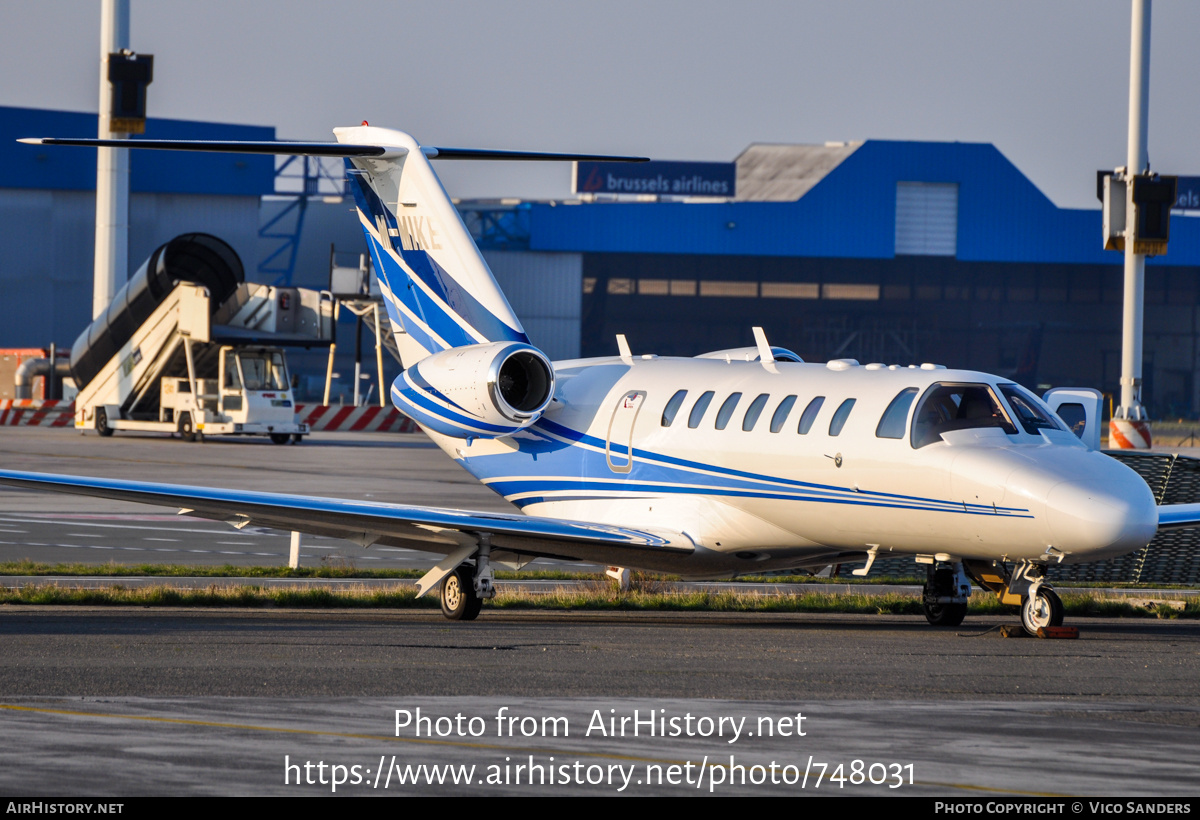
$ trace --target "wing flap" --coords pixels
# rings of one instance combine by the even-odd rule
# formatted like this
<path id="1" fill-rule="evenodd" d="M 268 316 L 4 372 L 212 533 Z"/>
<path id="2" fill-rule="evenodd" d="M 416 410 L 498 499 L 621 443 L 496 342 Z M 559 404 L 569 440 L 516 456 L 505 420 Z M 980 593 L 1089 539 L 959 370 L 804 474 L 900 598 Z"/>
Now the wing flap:
<path id="1" fill-rule="evenodd" d="M 659 529 L 615 527 L 610 525 L 506 514 L 305 496 L 88 477 L 0 470 L 0 484 L 184 509 L 187 515 L 223 521 L 233 520 L 264 527 L 346 539 L 359 543 L 376 542 L 445 554 L 475 540 L 480 534 L 489 533 L 493 547 L 502 551 L 534 556 L 553 556 L 608 563 L 626 562 L 644 565 L 660 557 L 683 558 L 693 553 L 696 545 L 683 533 Z"/>

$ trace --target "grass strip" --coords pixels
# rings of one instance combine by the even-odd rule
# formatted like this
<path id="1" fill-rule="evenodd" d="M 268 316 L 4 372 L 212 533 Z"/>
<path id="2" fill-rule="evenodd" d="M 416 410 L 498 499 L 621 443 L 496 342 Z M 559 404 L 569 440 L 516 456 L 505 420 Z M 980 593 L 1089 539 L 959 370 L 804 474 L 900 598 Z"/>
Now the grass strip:
<path id="1" fill-rule="evenodd" d="M 768 594 L 749 591 L 691 592 L 675 593 L 649 590 L 618 591 L 614 584 L 599 582 L 579 588 L 563 587 L 548 593 L 533 594 L 518 590 L 501 590 L 490 606 L 498 609 L 580 611 L 676 611 L 883 614 L 922 615 L 920 598 L 896 594 L 825 593 L 815 592 Z M 81 589 L 55 584 L 29 584 L 17 590 L 0 590 L 0 605 L 52 605 L 354 609 L 362 608 L 383 609 L 437 608 L 439 604 L 436 594 L 417 599 L 414 587 L 383 588 L 360 586 L 344 588 L 238 585 L 233 587 L 212 585 L 204 589 L 182 589 L 166 584 L 128 589 L 118 584 L 102 589 Z M 1063 596 L 1065 611 L 1069 617 L 1103 617 L 1200 618 L 1200 602 L 1189 602 L 1182 611 L 1163 605 L 1151 607 L 1138 606 L 1116 599 L 1079 594 Z M 1015 608 L 1002 605 L 993 597 L 975 596 L 968 611 L 974 615 L 1014 614 Z"/>
<path id="2" fill-rule="evenodd" d="M 65 563 L 52 564 L 25 560 L 0 562 L 0 576 L 55 576 L 128 577 L 297 578 L 419 579 L 425 572 L 415 569 L 361 569 L 348 562 L 326 561 L 317 566 L 292 569 L 284 566 L 184 565 L 142 564 L 127 565 L 110 562 L 103 564 Z M 778 584 L 887 585 L 921 586 L 925 579 L 912 576 L 874 576 L 867 578 L 848 576 L 833 578 L 791 574 L 785 575 L 749 575 L 736 577 L 735 582 Z M 519 572 L 498 570 L 495 576 L 502 580 L 549 580 L 606 582 L 604 576 L 594 573 L 553 570 L 523 570 Z M 1124 582 L 1105 582 L 1059 581 L 1060 585 L 1076 588 L 1151 589 L 1188 589 L 1193 587 L 1177 584 L 1139 584 Z M 680 581 L 679 576 L 664 576 L 633 572 L 633 586 L 653 587 L 661 581 Z"/>

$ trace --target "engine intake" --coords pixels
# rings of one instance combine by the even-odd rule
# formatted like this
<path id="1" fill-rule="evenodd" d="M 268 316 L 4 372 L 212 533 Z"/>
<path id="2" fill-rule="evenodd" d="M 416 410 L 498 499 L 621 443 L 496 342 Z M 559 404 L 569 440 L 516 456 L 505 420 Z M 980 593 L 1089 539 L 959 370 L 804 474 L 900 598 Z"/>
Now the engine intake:
<path id="1" fill-rule="evenodd" d="M 515 342 L 495 342 L 449 349 L 430 356 L 409 368 L 392 383 L 392 398 L 396 406 L 419 423 L 440 433 L 459 438 L 494 438 L 512 434 L 533 424 L 553 399 L 555 383 L 552 365 L 545 355 L 531 345 Z"/>

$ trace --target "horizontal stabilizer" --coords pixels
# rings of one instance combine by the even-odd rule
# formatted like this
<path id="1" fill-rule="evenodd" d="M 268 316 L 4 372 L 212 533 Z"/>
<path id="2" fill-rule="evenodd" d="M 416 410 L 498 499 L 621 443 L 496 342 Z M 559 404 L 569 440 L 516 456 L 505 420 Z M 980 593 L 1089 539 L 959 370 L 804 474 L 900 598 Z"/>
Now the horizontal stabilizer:
<path id="1" fill-rule="evenodd" d="M 397 157 L 406 153 L 406 148 L 397 146 L 349 144 L 330 142 L 173 140 L 66 138 L 21 138 L 18 142 L 35 145 L 57 145 L 91 147 L 104 147 L 211 152 L 341 157 Z M 422 152 L 430 159 L 538 161 L 647 162 L 647 157 L 612 156 L 587 154 L 530 152 L 501 150 L 449 148 L 422 146 Z"/>
<path id="2" fill-rule="evenodd" d="M 353 145 L 330 142 L 244 141 L 95 139 L 79 138 L 22 138 L 18 142 L 36 145 L 57 145 L 93 147 L 137 148 L 202 152 L 213 152 L 344 157 L 378 157 L 387 154 L 395 156 L 406 152 L 403 148 L 368 145 Z"/>
<path id="3" fill-rule="evenodd" d="M 566 153 L 553 153 L 451 148 L 423 146 L 422 150 L 429 159 L 478 160 L 554 161 L 580 161 L 637 163 L 650 161 L 648 157 L 618 156 Z"/>

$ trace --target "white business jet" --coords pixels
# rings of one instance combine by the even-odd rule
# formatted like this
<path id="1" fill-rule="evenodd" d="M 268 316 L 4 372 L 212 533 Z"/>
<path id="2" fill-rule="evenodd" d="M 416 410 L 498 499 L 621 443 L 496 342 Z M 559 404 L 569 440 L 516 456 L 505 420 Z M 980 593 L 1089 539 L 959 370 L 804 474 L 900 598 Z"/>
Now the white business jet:
<path id="1" fill-rule="evenodd" d="M 683 359 L 634 354 L 622 336 L 614 357 L 552 362 L 530 342 L 433 170 L 431 159 L 571 160 L 621 158 L 422 147 L 407 133 L 364 125 L 335 129 L 337 143 L 24 140 L 33 143 L 336 156 L 346 157 L 349 180 L 405 370 L 392 386 L 391 397 L 455 462 L 526 513 L 511 515 L 0 470 L 0 483 L 176 507 L 193 516 L 443 553 L 446 557 L 419 581 L 421 595 L 440 585 L 442 610 L 449 619 L 471 620 L 494 594 L 493 569 L 549 556 L 705 579 L 866 561 L 854 574 L 865 575 L 879 556 L 910 555 L 927 570 L 923 609 L 931 625 L 955 626 L 964 619 L 972 581 L 1020 609 L 1027 631 L 1062 624 L 1062 603 L 1044 579 L 1047 566 L 1101 560 L 1143 548 L 1160 528 L 1200 524 L 1200 504 L 1158 508 L 1145 481 L 1098 449 L 1099 402 L 1095 395 L 1067 392 L 1084 411 L 1085 443 L 1044 402 L 1007 378 L 931 365 L 860 364 L 848 358 L 810 365 L 754 330 L 756 345 Z"/>

